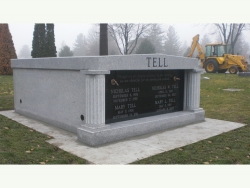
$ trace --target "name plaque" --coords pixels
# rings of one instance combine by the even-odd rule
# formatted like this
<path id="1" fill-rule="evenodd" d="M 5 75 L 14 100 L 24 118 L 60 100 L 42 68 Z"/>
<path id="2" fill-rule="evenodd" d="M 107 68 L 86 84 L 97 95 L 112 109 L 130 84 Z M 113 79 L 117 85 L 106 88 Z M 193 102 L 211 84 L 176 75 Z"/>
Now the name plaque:
<path id="1" fill-rule="evenodd" d="M 123 70 L 116 71 L 110 71 L 110 75 L 105 75 L 105 123 L 111 123 L 128 120 L 140 118 L 150 116 L 174 112 L 183 110 L 184 84 L 184 70 Z"/>

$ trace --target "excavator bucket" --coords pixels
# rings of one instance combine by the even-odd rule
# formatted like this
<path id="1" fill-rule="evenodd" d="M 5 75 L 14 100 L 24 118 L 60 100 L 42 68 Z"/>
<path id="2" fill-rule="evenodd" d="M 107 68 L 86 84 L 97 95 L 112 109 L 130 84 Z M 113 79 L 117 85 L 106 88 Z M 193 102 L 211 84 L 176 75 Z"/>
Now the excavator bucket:
<path id="1" fill-rule="evenodd" d="M 240 72 L 249 72 L 248 62 L 246 60 L 246 56 L 235 55 L 227 54 L 226 57 L 225 61 L 228 62 L 229 66 L 231 63 L 231 65 L 235 65 L 239 67 L 240 68 Z"/>
<path id="2" fill-rule="evenodd" d="M 245 70 L 242 71 L 245 72 L 250 72 L 250 68 L 249 68 L 246 56 L 245 54 L 244 57 L 243 55 L 241 61 L 244 66 L 245 66 Z"/>

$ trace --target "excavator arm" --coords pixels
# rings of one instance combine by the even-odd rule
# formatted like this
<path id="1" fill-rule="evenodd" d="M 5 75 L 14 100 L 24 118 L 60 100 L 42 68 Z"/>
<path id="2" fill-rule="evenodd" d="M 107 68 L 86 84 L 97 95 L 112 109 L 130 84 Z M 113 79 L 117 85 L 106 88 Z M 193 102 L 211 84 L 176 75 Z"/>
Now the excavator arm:
<path id="1" fill-rule="evenodd" d="M 198 58 L 200 59 L 202 64 L 205 62 L 205 54 L 202 47 L 199 43 L 199 34 L 197 34 L 197 35 L 193 37 L 193 39 L 190 52 L 187 56 L 188 57 L 192 57 L 192 56 L 194 52 L 194 51 L 196 47 L 199 55 Z"/>
<path id="2" fill-rule="evenodd" d="M 193 37 L 193 39 L 190 52 L 187 56 L 188 57 L 192 57 L 192 56 L 197 45 L 199 41 L 199 34 L 197 34 L 197 35 Z"/>

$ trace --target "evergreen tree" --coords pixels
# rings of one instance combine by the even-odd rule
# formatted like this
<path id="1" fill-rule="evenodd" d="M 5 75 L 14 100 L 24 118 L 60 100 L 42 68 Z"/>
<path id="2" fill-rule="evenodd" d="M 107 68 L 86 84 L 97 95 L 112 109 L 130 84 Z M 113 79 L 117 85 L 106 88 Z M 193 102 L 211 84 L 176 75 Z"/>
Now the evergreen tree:
<path id="1" fill-rule="evenodd" d="M 87 42 L 85 37 L 81 32 L 77 37 L 77 38 L 74 44 L 74 48 L 73 50 L 74 52 L 74 56 L 82 56 L 86 55 L 86 48 Z"/>
<path id="2" fill-rule="evenodd" d="M 99 54 L 99 41 L 100 43 L 99 38 L 100 34 L 99 33 L 99 25 L 93 25 L 91 29 L 89 30 L 87 38 L 86 55 L 91 56 L 98 56 Z"/>
<path id="3" fill-rule="evenodd" d="M 187 47 L 185 51 L 184 52 L 183 56 L 186 57 L 187 57 L 191 50 L 191 47 Z"/>
<path id="4" fill-rule="evenodd" d="M 186 40 L 185 40 L 181 48 L 181 50 L 183 54 L 184 58 L 185 57 L 185 53 L 186 53 L 189 46 L 188 45 Z"/>
<path id="5" fill-rule="evenodd" d="M 48 57 L 56 57 L 56 52 L 57 54 L 55 43 L 54 28 L 54 24 L 46 24 L 46 26 L 45 28 L 45 24 L 35 24 L 34 29 L 33 35 L 32 50 L 31 55 L 33 58 Z"/>
<path id="6" fill-rule="evenodd" d="M 153 44 L 147 39 L 144 39 L 139 46 L 136 52 L 136 54 L 151 54 L 155 53 L 155 48 Z"/>
<path id="7" fill-rule="evenodd" d="M 153 45 L 155 48 L 155 52 L 158 53 L 163 53 L 163 48 L 164 34 L 164 30 L 163 32 L 160 24 L 152 24 L 152 25 L 149 30 L 147 38 Z"/>
<path id="8" fill-rule="evenodd" d="M 200 44 L 202 45 L 204 52 L 205 50 L 205 48 L 206 44 L 211 43 L 211 41 L 207 34 L 205 34 L 201 40 Z"/>
<path id="9" fill-rule="evenodd" d="M 11 58 L 12 59 L 16 59 L 17 57 L 15 50 L 14 44 L 12 38 L 12 36 L 9 30 L 8 24 L 0 24 L 0 75 L 12 75 L 13 73 L 13 71 L 10 65 Z"/>
<path id="10" fill-rule="evenodd" d="M 192 41 L 188 46 L 187 41 L 184 41 L 184 44 L 182 46 L 182 52 L 184 57 L 187 57 L 191 51 Z M 193 53 L 192 57 L 197 57 L 198 56 L 198 52 L 196 48 L 195 49 Z"/>
<path id="11" fill-rule="evenodd" d="M 20 51 L 18 55 L 18 57 L 19 59 L 24 58 L 31 58 L 31 57 L 30 53 L 31 55 L 30 49 L 28 45 L 24 45 Z"/>
<path id="12" fill-rule="evenodd" d="M 62 47 L 59 53 L 59 57 L 66 57 L 73 56 L 74 52 L 73 54 L 73 51 L 71 51 L 69 46 L 66 45 Z"/>
<path id="13" fill-rule="evenodd" d="M 33 35 L 32 49 L 31 56 L 34 58 L 46 57 L 46 46 L 45 29 L 45 24 L 35 24 Z"/>
<path id="14" fill-rule="evenodd" d="M 45 24 L 40 24 L 39 30 L 40 42 L 40 52 L 41 56 L 39 57 L 47 57 L 46 52 L 46 46 L 47 48 L 46 43 L 46 37 Z"/>
<path id="15" fill-rule="evenodd" d="M 35 24 L 34 29 L 33 36 L 32 47 L 31 56 L 34 58 L 39 57 L 39 37 L 38 32 L 39 24 Z"/>
<path id="16" fill-rule="evenodd" d="M 169 55 L 180 55 L 181 53 L 181 44 L 179 40 L 179 37 L 178 37 L 176 32 L 173 26 L 170 26 L 168 29 L 167 34 L 167 38 L 165 42 L 164 48 L 164 52 Z"/>
<path id="17" fill-rule="evenodd" d="M 46 57 L 57 57 L 56 52 L 57 54 L 55 43 L 54 27 L 54 24 L 46 24 Z"/>

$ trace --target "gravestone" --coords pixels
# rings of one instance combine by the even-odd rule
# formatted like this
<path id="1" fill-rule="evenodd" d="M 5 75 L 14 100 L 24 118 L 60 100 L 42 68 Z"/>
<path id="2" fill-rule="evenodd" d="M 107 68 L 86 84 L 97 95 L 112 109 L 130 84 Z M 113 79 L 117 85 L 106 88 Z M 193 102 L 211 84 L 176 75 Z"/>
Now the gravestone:
<path id="1" fill-rule="evenodd" d="M 14 81 L 14 95 L 15 111 L 23 115 L 46 122 L 53 125 L 77 134 L 80 141 L 91 146 L 96 146 L 136 136 L 165 130 L 203 121 L 204 121 L 204 110 L 199 107 L 200 103 L 200 75 L 203 70 L 198 67 L 198 60 L 194 58 L 188 58 L 156 54 L 150 55 L 108 56 L 86 57 L 52 58 L 43 58 L 12 60 L 13 75 Z"/>
<path id="2" fill-rule="evenodd" d="M 239 71 L 238 76 L 246 77 L 250 77 L 250 72 L 240 72 Z"/>

